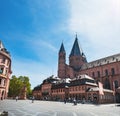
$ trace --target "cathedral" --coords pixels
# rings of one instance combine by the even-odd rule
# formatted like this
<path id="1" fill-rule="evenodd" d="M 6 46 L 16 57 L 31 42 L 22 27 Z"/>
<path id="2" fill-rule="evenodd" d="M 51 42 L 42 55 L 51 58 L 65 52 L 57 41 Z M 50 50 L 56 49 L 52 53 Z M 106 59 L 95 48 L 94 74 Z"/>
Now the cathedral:
<path id="1" fill-rule="evenodd" d="M 120 102 L 120 54 L 117 54 L 100 59 L 91 62 L 87 62 L 87 59 L 79 44 L 77 35 L 76 34 L 75 40 L 70 53 L 69 58 L 69 64 L 66 64 L 66 53 L 65 48 L 63 43 L 61 44 L 60 49 L 58 53 L 58 73 L 57 77 L 51 76 L 44 80 L 43 81 L 40 85 L 35 87 L 33 90 L 33 94 L 35 97 L 35 99 L 46 100 L 57 100 L 61 101 L 66 100 L 70 102 L 71 101 L 75 98 L 78 102 L 81 102 L 85 100 L 86 102 L 102 104 L 103 103 L 109 103 Z"/>
<path id="2" fill-rule="evenodd" d="M 76 34 L 75 40 L 71 51 L 71 52 L 69 56 L 69 64 L 66 64 L 66 52 L 64 46 L 64 44 L 62 43 L 60 48 L 58 56 L 59 56 L 58 61 L 58 77 L 62 79 L 65 78 L 71 78 L 71 79 L 76 77 L 81 74 L 85 74 L 90 76 L 90 77 L 94 78 L 97 83 L 100 82 L 102 83 L 104 88 L 107 89 L 111 90 L 115 90 L 118 97 L 119 96 L 120 98 L 120 54 L 117 54 L 103 58 L 90 62 L 87 62 L 87 61 L 86 57 L 84 53 L 79 45 L 78 38 Z"/>

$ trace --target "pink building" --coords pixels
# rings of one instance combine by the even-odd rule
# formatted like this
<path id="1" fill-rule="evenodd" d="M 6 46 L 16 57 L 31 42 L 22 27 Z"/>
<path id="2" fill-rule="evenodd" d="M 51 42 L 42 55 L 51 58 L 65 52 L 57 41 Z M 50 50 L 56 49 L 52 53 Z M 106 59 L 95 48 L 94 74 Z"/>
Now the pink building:
<path id="1" fill-rule="evenodd" d="M 99 59 L 96 60 L 91 62 L 87 62 L 86 58 L 84 53 L 79 45 L 78 39 L 76 35 L 75 41 L 71 50 L 71 52 L 69 56 L 69 64 L 66 64 L 66 54 L 65 49 L 63 43 L 61 45 L 58 56 L 59 56 L 58 61 L 58 77 L 62 79 L 67 78 L 71 78 L 71 79 L 76 77 L 80 74 L 84 74 L 89 75 L 89 76 L 94 78 L 96 82 L 97 82 L 101 81 L 99 82 L 103 83 L 103 87 L 106 89 L 112 90 L 116 92 L 116 98 L 119 103 L 120 101 L 120 95 L 119 91 L 117 91 L 120 86 L 120 54 L 117 54 L 103 58 Z M 114 82 L 115 88 L 113 85 Z"/>
<path id="2" fill-rule="evenodd" d="M 8 95 L 9 86 L 10 76 L 12 72 L 11 69 L 11 59 L 10 54 L 6 49 L 0 40 L 0 100 L 6 99 Z"/>
<path id="3" fill-rule="evenodd" d="M 34 88 L 33 93 L 36 99 L 42 99 L 49 98 L 46 100 L 62 100 L 72 98 L 70 99 L 76 98 L 76 100 L 84 101 L 85 100 L 89 102 L 97 103 L 101 104 L 102 103 L 108 103 L 119 102 L 120 104 L 120 54 L 118 54 L 99 59 L 91 62 L 87 62 L 85 55 L 79 45 L 78 39 L 76 35 L 76 37 L 71 52 L 69 56 L 69 64 L 66 64 L 66 54 L 65 49 L 63 43 L 61 45 L 58 55 L 58 77 L 56 78 L 50 77 L 45 80 L 44 80 L 42 84 Z M 70 80 L 67 84 L 67 79 L 71 79 Z"/>

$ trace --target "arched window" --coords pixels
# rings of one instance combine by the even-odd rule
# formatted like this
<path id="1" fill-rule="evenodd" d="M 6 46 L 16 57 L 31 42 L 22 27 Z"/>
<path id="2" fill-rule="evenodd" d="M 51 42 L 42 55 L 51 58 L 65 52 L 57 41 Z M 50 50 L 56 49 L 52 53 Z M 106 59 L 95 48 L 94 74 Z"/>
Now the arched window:
<path id="1" fill-rule="evenodd" d="M 97 74 L 99 78 L 100 76 L 100 71 L 97 71 Z"/>
<path id="2" fill-rule="evenodd" d="M 105 76 L 108 76 L 108 70 L 106 68 L 105 72 Z"/>
<path id="3" fill-rule="evenodd" d="M 106 77 L 105 84 L 104 85 L 105 89 L 110 89 L 110 83 L 108 79 Z"/>
<path id="4" fill-rule="evenodd" d="M 95 77 L 95 73 L 93 71 L 92 73 L 92 77 Z"/>
<path id="5" fill-rule="evenodd" d="M 118 88 L 118 81 L 116 80 L 114 81 L 115 85 L 115 88 Z"/>
<path id="6" fill-rule="evenodd" d="M 111 72 L 112 76 L 116 73 L 115 72 L 114 68 L 111 68 Z"/>

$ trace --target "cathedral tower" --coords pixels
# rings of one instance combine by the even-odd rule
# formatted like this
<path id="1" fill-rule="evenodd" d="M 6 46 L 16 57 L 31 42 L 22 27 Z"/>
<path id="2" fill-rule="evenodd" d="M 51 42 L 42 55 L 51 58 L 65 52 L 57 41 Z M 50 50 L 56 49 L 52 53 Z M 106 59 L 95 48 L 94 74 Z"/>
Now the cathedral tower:
<path id="1" fill-rule="evenodd" d="M 69 64 L 75 71 L 79 71 L 81 67 L 84 63 L 88 63 L 87 62 L 86 58 L 82 50 L 79 45 L 77 35 L 76 36 L 75 41 L 72 48 L 69 58 Z"/>
<path id="2" fill-rule="evenodd" d="M 61 78 L 65 78 L 66 74 L 66 54 L 63 43 L 62 42 L 59 52 L 58 65 L 58 77 Z"/>

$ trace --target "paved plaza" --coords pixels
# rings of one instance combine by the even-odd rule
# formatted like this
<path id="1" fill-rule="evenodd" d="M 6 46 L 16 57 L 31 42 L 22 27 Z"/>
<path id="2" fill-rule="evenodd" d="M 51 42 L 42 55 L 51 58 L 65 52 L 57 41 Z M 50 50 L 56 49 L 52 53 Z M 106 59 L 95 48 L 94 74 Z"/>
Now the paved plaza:
<path id="1" fill-rule="evenodd" d="M 9 116 L 120 116 L 120 107 L 119 107 L 114 104 L 101 105 L 85 104 L 78 104 L 75 106 L 71 103 L 67 103 L 65 104 L 62 102 L 43 101 L 34 101 L 34 103 L 33 104 L 31 100 L 18 100 L 17 102 L 14 100 L 2 100 L 4 101 L 0 101 L 0 112 L 4 111 L 8 111 Z"/>

